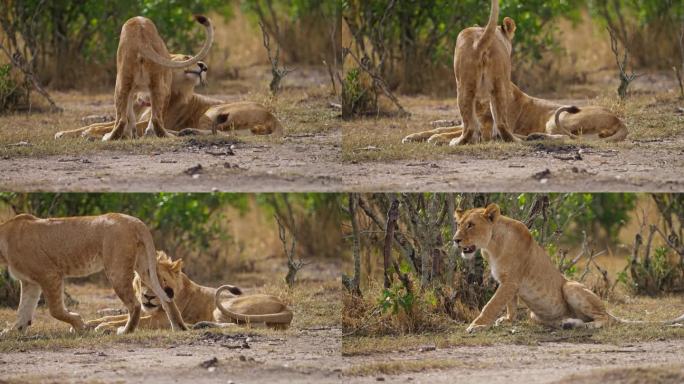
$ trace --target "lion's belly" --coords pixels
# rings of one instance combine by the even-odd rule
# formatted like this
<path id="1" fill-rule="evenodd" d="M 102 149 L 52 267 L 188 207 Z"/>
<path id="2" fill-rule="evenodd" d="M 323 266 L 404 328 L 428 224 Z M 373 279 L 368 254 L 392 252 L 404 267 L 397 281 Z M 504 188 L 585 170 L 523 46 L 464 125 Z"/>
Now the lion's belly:
<path id="1" fill-rule="evenodd" d="M 73 263 L 68 264 L 65 268 L 65 276 L 70 277 L 84 277 L 98 272 L 104 269 L 102 257 L 95 255 L 97 256 L 92 256 L 85 259 L 79 260 L 72 264 Z"/>
<path id="2" fill-rule="evenodd" d="M 552 284 L 548 285 L 538 281 L 525 282 L 519 289 L 519 296 L 531 311 L 542 320 L 550 321 L 559 319 L 566 315 L 568 311 L 566 303 L 562 293 L 562 287 L 557 284 Z"/>

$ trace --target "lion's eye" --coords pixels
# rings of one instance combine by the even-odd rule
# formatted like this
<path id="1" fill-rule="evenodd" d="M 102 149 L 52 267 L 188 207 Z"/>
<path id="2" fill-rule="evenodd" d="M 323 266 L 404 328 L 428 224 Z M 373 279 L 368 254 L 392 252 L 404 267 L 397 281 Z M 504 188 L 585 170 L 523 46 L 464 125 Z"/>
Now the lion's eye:
<path id="1" fill-rule="evenodd" d="M 469 229 L 474 227 L 474 224 L 471 222 L 469 222 L 467 228 Z"/>

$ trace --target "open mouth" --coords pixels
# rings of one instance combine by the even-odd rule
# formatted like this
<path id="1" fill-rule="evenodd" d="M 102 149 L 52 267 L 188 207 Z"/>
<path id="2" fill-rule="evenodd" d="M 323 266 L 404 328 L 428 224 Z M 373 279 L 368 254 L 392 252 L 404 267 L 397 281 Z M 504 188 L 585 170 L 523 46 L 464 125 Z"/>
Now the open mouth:
<path id="1" fill-rule="evenodd" d="M 464 254 L 470 254 L 474 253 L 477 249 L 477 247 L 473 245 L 473 246 L 462 247 L 461 249 Z"/>
<path id="2" fill-rule="evenodd" d="M 146 302 L 142 304 L 144 305 L 143 306 L 148 309 L 152 309 L 157 307 L 157 305 L 153 304 L 150 302 Z"/>

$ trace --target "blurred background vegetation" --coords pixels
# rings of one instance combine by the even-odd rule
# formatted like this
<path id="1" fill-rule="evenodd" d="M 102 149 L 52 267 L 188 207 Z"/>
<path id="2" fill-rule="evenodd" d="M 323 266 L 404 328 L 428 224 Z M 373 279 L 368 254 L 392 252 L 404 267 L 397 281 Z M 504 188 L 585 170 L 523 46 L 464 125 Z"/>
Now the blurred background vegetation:
<path id="1" fill-rule="evenodd" d="M 497 284 L 490 274 L 486 261 L 479 256 L 473 261 L 465 261 L 451 241 L 456 229 L 453 213 L 456 207 L 467 209 L 498 203 L 504 215 L 521 221 L 527 225 L 537 242 L 544 247 L 561 272 L 569 278 L 582 282 L 604 299 L 619 302 L 632 295 L 656 296 L 684 291 L 684 246 L 683 241 L 684 195 L 678 194 L 524 194 L 369 194 L 348 196 L 347 200 L 352 201 L 342 228 L 351 250 L 356 239 L 358 246 L 352 255 L 345 254 L 347 275 L 342 278 L 347 290 L 343 320 L 346 331 L 360 334 L 396 334 L 439 330 L 451 320 L 472 321 L 496 290 Z M 388 236 L 388 225 L 394 232 Z M 384 261 L 387 254 L 387 269 Z"/>
<path id="2" fill-rule="evenodd" d="M 28 213 L 41 217 L 59 217 L 103 214 L 109 212 L 120 212 L 140 218 L 152 231 L 157 249 L 166 251 L 173 259 L 183 258 L 185 272 L 198 283 L 208 285 L 226 283 L 258 286 L 278 282 L 283 283 L 288 270 L 288 259 L 279 238 L 278 224 L 274 218 L 276 214 L 285 228 L 288 239 L 294 235 L 296 242 L 293 258 L 305 261 L 305 266 L 297 276 L 316 281 L 335 279 L 339 273 L 329 266 L 338 264 L 343 245 L 339 228 L 340 215 L 338 194 L 233 194 L 223 193 L 201 194 L 168 193 L 148 194 L 34 193 L 0 193 L 0 223 L 18 213 Z M 17 283 L 13 284 L 4 267 L 0 267 L 0 304 L 16 306 L 18 297 Z M 98 274 L 80 281 L 107 284 L 103 274 Z"/>
<path id="3" fill-rule="evenodd" d="M 339 52 L 339 5 L 336 1 L 296 0 L 126 0 L 114 2 L 95 0 L 72 1 L 52 0 L 4 0 L 0 12 L 0 110 L 15 109 L 28 104 L 31 90 L 35 90 L 33 78 L 40 84 L 56 90 L 100 90 L 113 88 L 116 70 L 116 51 L 121 27 L 128 18 L 139 15 L 150 18 L 157 27 L 170 52 L 196 53 L 205 37 L 204 32 L 192 18 L 195 13 L 209 15 L 214 23 L 216 37 L 213 49 L 207 60 L 213 78 L 240 76 L 240 70 L 256 64 L 268 64 L 267 56 L 262 44 L 262 36 L 258 23 L 262 22 L 273 40 L 281 46 L 281 59 L 289 64 L 322 66 L 324 60 L 332 65 Z"/>
<path id="4" fill-rule="evenodd" d="M 629 52 L 629 65 L 641 73 L 648 71 L 663 72 L 670 81 L 677 77 L 673 67 L 681 74 L 684 64 L 684 3 L 680 0 L 501 0 L 500 22 L 505 16 L 513 17 L 518 26 L 513 45 L 513 81 L 521 87 L 532 92 L 550 92 L 565 89 L 567 85 L 587 83 L 593 73 L 609 69 L 611 78 L 617 79 L 617 66 L 611 48 L 607 26 L 615 30 L 621 53 L 625 46 Z M 404 95 L 423 94 L 442 96 L 455 95 L 453 68 L 453 55 L 457 35 L 463 29 L 477 24 L 485 26 L 491 6 L 489 0 L 411 0 L 407 1 L 385 0 L 343 0 L 343 47 L 351 52 L 345 57 L 346 84 L 351 88 L 358 87 L 359 66 L 362 61 L 385 81 L 390 89 Z M 361 97 L 360 93 L 352 96 Z"/>

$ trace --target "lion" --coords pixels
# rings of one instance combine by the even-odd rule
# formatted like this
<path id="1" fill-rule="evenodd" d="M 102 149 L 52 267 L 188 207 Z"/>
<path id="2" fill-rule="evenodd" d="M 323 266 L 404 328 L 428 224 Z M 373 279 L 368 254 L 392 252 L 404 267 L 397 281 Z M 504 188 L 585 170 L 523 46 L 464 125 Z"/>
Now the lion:
<path id="1" fill-rule="evenodd" d="M 103 270 L 118 297 L 122 300 L 128 311 L 122 326 L 116 330 L 118 334 L 134 332 L 139 322 L 141 307 L 132 288 L 135 274 L 161 299 L 159 303 L 164 309 L 173 330 L 183 330 L 187 329 L 179 312 L 173 301 L 174 295 L 168 286 L 161 286 L 157 273 L 154 242 L 148 227 L 139 219 L 124 214 L 110 213 L 99 216 L 74 217 L 41 219 L 28 214 L 20 214 L 0 225 L 0 263 L 8 265 L 9 272 L 21 282 L 21 294 L 17 321 L 12 329 L 23 332 L 32 324 L 33 315 L 42 291 L 51 315 L 56 319 L 69 323 L 75 331 L 83 331 L 88 329 L 81 316 L 66 309 L 63 300 L 64 278 L 87 276 Z"/>
<path id="2" fill-rule="evenodd" d="M 520 141 L 512 133 L 508 119 L 509 113 L 509 103 L 508 99 L 510 94 L 512 41 L 515 35 L 516 25 L 512 18 L 505 17 L 503 24 L 499 29 L 497 22 L 499 15 L 499 0 L 492 0 L 490 17 L 486 28 L 470 27 L 460 32 L 457 39 L 454 57 L 454 70 L 457 88 L 457 102 L 463 122 L 463 129 L 460 136 L 453 141 L 454 145 L 474 144 L 480 141 L 481 133 L 480 125 L 476 116 L 476 104 L 485 104 L 491 108 L 494 123 L 494 127 L 499 136 L 506 141 Z"/>
<path id="3" fill-rule="evenodd" d="M 477 250 L 481 248 L 483 257 L 489 262 L 492 276 L 500 283 L 494 295 L 485 306 L 480 314 L 469 326 L 466 331 L 470 333 L 486 329 L 495 323 L 513 322 L 516 317 L 518 297 L 525 303 L 530 310 L 531 319 L 536 322 L 554 328 L 597 328 L 623 321 L 609 314 L 600 298 L 581 283 L 569 280 L 557 269 L 544 249 L 536 243 L 527 227 L 519 221 L 503 216 L 498 205 L 492 203 L 485 208 L 479 208 L 466 211 L 458 209 L 455 213 L 459 228 L 453 238 L 454 243 L 462 249 L 462 257 L 466 259 L 474 258 Z M 507 314 L 497 320 L 496 318 L 506 306 Z"/>
<path id="4" fill-rule="evenodd" d="M 169 106 L 164 116 L 164 124 L 168 134 L 173 135 L 209 135 L 217 132 L 230 133 L 237 131 L 247 130 L 256 135 L 268 135 L 283 136 L 283 127 L 276 117 L 264 106 L 258 103 L 248 102 L 225 103 L 221 100 L 194 93 L 195 87 L 205 82 L 208 71 L 208 67 L 205 63 L 200 61 L 196 72 L 185 69 L 174 69 Z M 90 139 L 100 139 L 114 129 L 115 122 L 106 122 L 93 124 L 73 130 L 62 131 L 55 133 L 55 139 L 84 137 Z M 139 94 L 133 105 L 136 122 L 136 134 L 141 137 L 149 122 L 151 110 L 148 95 Z M 175 61 L 188 60 L 188 56 L 174 54 L 171 59 Z"/>
<path id="5" fill-rule="evenodd" d="M 601 139 L 610 142 L 617 142 L 625 140 L 628 135 L 628 130 L 625 124 L 616 115 L 606 108 L 598 106 L 589 106 L 580 108 L 573 106 L 564 106 L 547 100 L 531 97 L 518 88 L 515 84 L 511 83 L 512 96 L 509 100 L 508 110 L 508 120 L 514 133 L 518 138 L 528 140 L 574 138 L 596 135 Z M 409 135 L 402 140 L 403 143 L 426 141 L 435 144 L 444 144 L 450 142 L 450 146 L 459 145 L 456 141 L 464 130 L 464 125 L 454 127 L 444 127 Z M 483 131 L 483 139 L 487 141 L 493 139 L 493 125 L 492 116 L 488 108 L 483 103 L 478 103 L 477 110 L 479 119 L 484 126 Z"/>
<path id="6" fill-rule="evenodd" d="M 122 27 L 117 54 L 117 72 L 115 88 L 115 97 L 116 117 L 114 129 L 103 137 L 104 141 L 130 138 L 136 133 L 134 127 L 136 123 L 133 105 L 136 92 L 143 91 L 149 92 L 151 108 L 151 117 L 143 135 L 165 137 L 169 136 L 165 129 L 164 120 L 164 114 L 168 111 L 172 80 L 174 76 L 173 69 L 186 69 L 196 64 L 209 53 L 213 40 L 213 28 L 210 20 L 204 16 L 196 15 L 195 20 L 204 26 L 207 36 L 201 51 L 195 56 L 182 61 L 172 60 L 170 55 L 153 22 L 146 18 L 140 16 L 129 19 Z"/>
<path id="7" fill-rule="evenodd" d="M 274 328 L 287 328 L 292 320 L 293 314 L 276 296 L 259 294 L 244 296 L 239 288 L 229 285 L 223 285 L 217 289 L 200 285 L 192 281 L 182 270 L 183 263 L 182 259 L 173 261 L 162 251 L 157 252 L 157 266 L 160 279 L 174 295 L 174 299 L 186 324 L 194 324 L 194 328 L 213 327 L 225 327 L 231 324 L 243 323 L 254 324 L 261 323 Z M 137 275 L 133 283 L 136 294 L 145 314 L 140 320 L 140 327 L 147 329 L 169 329 L 169 323 L 160 302 L 159 296 L 145 284 Z M 125 315 L 119 316 L 108 316 L 86 322 L 89 326 L 104 331 L 115 328 L 125 321 Z M 225 302 L 221 299 L 221 295 L 225 290 L 234 295 Z"/>

